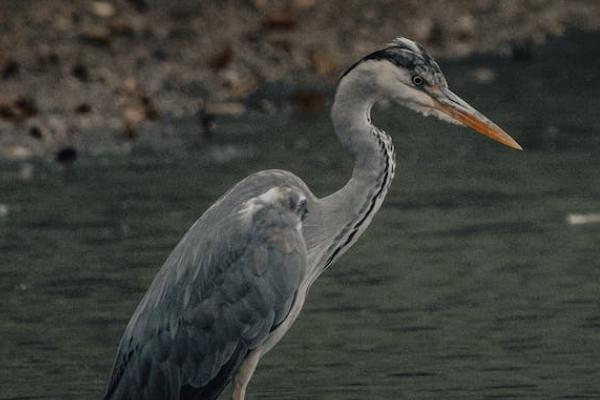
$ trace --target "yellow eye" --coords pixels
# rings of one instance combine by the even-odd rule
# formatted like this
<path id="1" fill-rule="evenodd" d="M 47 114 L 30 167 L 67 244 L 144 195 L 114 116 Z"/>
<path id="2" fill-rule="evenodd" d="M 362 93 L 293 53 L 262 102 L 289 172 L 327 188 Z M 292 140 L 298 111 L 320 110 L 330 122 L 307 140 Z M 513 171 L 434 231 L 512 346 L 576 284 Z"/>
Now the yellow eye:
<path id="1" fill-rule="evenodd" d="M 424 79 L 420 76 L 419 75 L 415 75 L 413 76 L 412 77 L 412 83 L 416 86 L 420 86 L 424 83 Z"/>

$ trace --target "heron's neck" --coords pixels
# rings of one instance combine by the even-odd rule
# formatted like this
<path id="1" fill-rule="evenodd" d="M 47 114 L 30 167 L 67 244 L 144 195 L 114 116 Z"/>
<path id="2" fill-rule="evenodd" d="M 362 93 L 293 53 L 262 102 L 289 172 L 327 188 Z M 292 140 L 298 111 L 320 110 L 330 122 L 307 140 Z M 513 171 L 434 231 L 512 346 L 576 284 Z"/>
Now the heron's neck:
<path id="1" fill-rule="evenodd" d="M 345 150 L 352 156 L 354 163 L 352 176 L 345 186 L 331 195 L 323 199 L 324 223 L 328 228 L 328 236 L 334 239 L 328 245 L 321 262 L 323 268 L 327 267 L 349 248 L 364 231 L 381 205 L 393 178 L 395 169 L 394 149 L 390 137 L 371 123 L 370 113 L 372 106 L 378 99 L 367 83 L 357 79 L 346 77 L 340 81 L 331 113 L 336 133 Z"/>
<path id="2" fill-rule="evenodd" d="M 379 173 L 380 167 L 386 156 L 381 147 L 381 136 L 388 137 L 385 133 L 374 126 L 371 121 L 371 108 L 378 99 L 372 92 L 367 85 L 361 85 L 361 81 L 348 81 L 346 77 L 338 87 L 331 113 L 335 131 L 343 147 L 352 156 L 354 163 L 354 171 L 353 178 L 364 178 L 368 180 Z"/>

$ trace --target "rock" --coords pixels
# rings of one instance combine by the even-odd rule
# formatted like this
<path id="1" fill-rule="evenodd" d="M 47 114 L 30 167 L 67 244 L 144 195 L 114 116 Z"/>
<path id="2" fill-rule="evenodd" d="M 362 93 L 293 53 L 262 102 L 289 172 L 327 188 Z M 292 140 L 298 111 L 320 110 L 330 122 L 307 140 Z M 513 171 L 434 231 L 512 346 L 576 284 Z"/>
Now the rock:
<path id="1" fill-rule="evenodd" d="M 154 120 L 158 119 L 159 115 L 158 111 L 154 105 L 154 104 L 149 96 L 143 95 L 140 98 L 140 99 L 144 108 L 144 112 L 145 118 L 150 120 Z"/>
<path id="2" fill-rule="evenodd" d="M 150 8 L 146 0 L 129 0 L 129 3 L 132 4 L 136 11 L 140 12 L 144 12 L 148 10 Z"/>
<path id="3" fill-rule="evenodd" d="M 257 85 L 253 76 L 245 73 L 240 73 L 234 69 L 231 68 L 224 71 L 222 75 L 223 79 L 223 84 L 228 90 L 229 95 L 233 98 L 240 98 L 245 97 L 256 89 Z"/>
<path id="4" fill-rule="evenodd" d="M 495 73 L 492 69 L 488 68 L 477 68 L 473 71 L 473 75 L 476 80 L 481 83 L 487 83 L 492 81 L 496 78 L 496 74 Z"/>
<path id="5" fill-rule="evenodd" d="M 316 0 L 294 0 L 293 3 L 294 7 L 295 7 L 298 9 L 304 9 L 313 7 L 316 3 Z"/>
<path id="6" fill-rule="evenodd" d="M 37 126 L 34 125 L 29 128 L 29 135 L 33 138 L 39 140 L 41 140 L 43 137 L 44 136 L 41 129 Z"/>
<path id="7" fill-rule="evenodd" d="M 82 103 L 75 107 L 74 111 L 79 114 L 86 114 L 91 112 L 92 111 L 92 107 L 88 104 L 86 103 Z"/>
<path id="8" fill-rule="evenodd" d="M 17 120 L 17 113 L 12 104 L 8 103 L 0 103 L 0 118 L 9 121 L 13 121 L 13 122 Z"/>
<path id="9" fill-rule="evenodd" d="M 20 69 L 20 64 L 14 60 L 8 60 L 5 64 L 0 75 L 1 75 L 2 79 L 5 80 L 18 76 Z"/>
<path id="10" fill-rule="evenodd" d="M 267 0 L 254 0 L 253 2 L 256 9 L 262 11 L 264 11 L 269 5 L 269 1 Z"/>
<path id="11" fill-rule="evenodd" d="M 83 82 L 85 82 L 89 81 L 90 77 L 89 71 L 87 67 L 80 63 L 78 63 L 73 66 L 71 70 L 71 74 L 76 78 Z"/>
<path id="12" fill-rule="evenodd" d="M 231 62 L 233 58 L 233 51 L 231 45 L 227 43 L 222 49 L 219 53 L 209 58 L 208 63 L 209 67 L 214 70 L 219 70 L 224 68 L 228 66 Z"/>
<path id="13" fill-rule="evenodd" d="M 0 118 L 12 122 L 21 122 L 31 117 L 35 116 L 38 112 L 37 106 L 34 100 L 28 97 L 20 97 L 13 100 L 4 101 L 0 100 Z"/>
<path id="14" fill-rule="evenodd" d="M 466 14 L 461 16 L 457 19 L 455 24 L 453 28 L 456 30 L 457 38 L 460 40 L 467 40 L 475 35 L 476 29 L 476 19 L 472 15 Z"/>
<path id="15" fill-rule="evenodd" d="M 31 158 L 33 154 L 32 150 L 24 146 L 20 145 L 16 145 L 6 148 L 0 150 L 0 157 L 7 158 L 7 159 L 16 161 L 19 160 L 25 160 Z"/>
<path id="16" fill-rule="evenodd" d="M 99 25 L 93 25 L 86 28 L 79 36 L 82 41 L 86 43 L 98 46 L 106 46 L 110 43 L 111 35 L 111 31 L 107 28 L 103 26 Z"/>
<path id="17" fill-rule="evenodd" d="M 566 219 L 568 224 L 571 225 L 589 224 L 594 223 L 600 223 L 600 213 L 589 213 L 587 214 L 568 214 Z"/>
<path id="18" fill-rule="evenodd" d="M 117 18 L 110 21 L 109 28 L 112 34 L 116 36 L 133 37 L 137 33 L 135 28 L 128 19 L 121 18 Z"/>
<path id="19" fill-rule="evenodd" d="M 127 94 L 134 95 L 138 93 L 138 84 L 135 78 L 131 77 L 127 77 L 123 83 L 123 88 Z"/>
<path id="20" fill-rule="evenodd" d="M 93 1 L 91 4 L 91 10 L 94 15 L 101 18 L 111 18 L 116 14 L 116 10 L 114 5 L 110 3 L 102 1 Z"/>
<path id="21" fill-rule="evenodd" d="M 55 161 L 59 164 L 64 166 L 68 166 L 73 164 L 77 160 L 78 154 L 77 150 L 73 147 L 68 145 L 58 150 L 55 156 Z"/>
<path id="22" fill-rule="evenodd" d="M 291 99 L 292 102 L 297 111 L 304 112 L 320 112 L 324 110 L 325 106 L 325 100 L 323 94 L 317 91 L 311 90 L 298 90 L 292 94 Z"/>
<path id="23" fill-rule="evenodd" d="M 246 110 L 244 104 L 236 102 L 225 102 L 221 103 L 217 103 L 207 104 L 205 108 L 205 112 L 209 114 L 220 115 L 239 115 L 243 114 Z"/>
<path id="24" fill-rule="evenodd" d="M 34 100 L 28 97 L 19 97 L 15 102 L 16 107 L 25 118 L 28 118 L 34 116 L 38 113 L 38 109 L 36 104 Z"/>
<path id="25" fill-rule="evenodd" d="M 48 72 L 54 67 L 58 66 L 60 63 L 60 59 L 57 53 L 53 51 L 45 51 L 40 54 L 38 54 L 36 58 L 35 69 L 40 72 Z"/>
<path id="26" fill-rule="evenodd" d="M 9 209 L 8 205 L 1 203 L 0 204 L 0 219 L 6 218 L 7 217 L 9 213 Z"/>
<path id="27" fill-rule="evenodd" d="M 275 10 L 266 16 L 262 23 L 263 28 L 269 30 L 293 30 L 296 26 L 296 22 L 290 8 L 284 8 L 279 10 Z"/>
<path id="28" fill-rule="evenodd" d="M 20 291 L 27 291 L 30 287 L 30 286 L 24 283 L 21 283 L 15 286 L 15 290 Z"/>
<path id="29" fill-rule="evenodd" d="M 335 58 L 331 52 L 326 49 L 321 48 L 313 51 L 310 55 L 311 66 L 316 73 L 320 75 L 328 75 L 333 73 L 338 70 L 338 65 Z"/>
<path id="30" fill-rule="evenodd" d="M 146 117 L 146 112 L 144 106 L 140 105 L 141 106 L 135 106 L 129 107 L 125 109 L 124 116 L 124 121 L 126 126 L 133 126 L 138 124 L 142 122 Z"/>

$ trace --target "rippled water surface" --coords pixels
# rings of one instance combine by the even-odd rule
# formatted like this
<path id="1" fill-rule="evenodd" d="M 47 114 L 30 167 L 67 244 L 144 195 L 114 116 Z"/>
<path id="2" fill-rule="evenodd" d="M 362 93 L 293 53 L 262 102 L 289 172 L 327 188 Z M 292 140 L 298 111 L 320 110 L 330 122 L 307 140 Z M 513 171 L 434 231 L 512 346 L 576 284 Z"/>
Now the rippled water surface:
<path id="1" fill-rule="evenodd" d="M 600 399 L 600 224 L 568 225 L 567 214 L 600 212 L 600 122 L 598 110 L 600 50 L 598 36 L 579 35 L 543 48 L 532 61 L 522 62 L 493 58 L 475 58 L 462 63 L 441 62 L 453 89 L 505 128 L 526 148 L 525 152 L 512 151 L 469 132 L 395 108 L 377 110 L 374 120 L 393 135 L 398 153 L 398 174 L 385 204 L 364 237 L 313 286 L 301 318 L 276 349 L 263 359 L 249 389 L 249 399 Z M 321 196 L 339 187 L 349 176 L 350 163 L 335 140 L 327 115 L 250 115 L 219 123 L 213 144 L 195 145 L 191 132 L 180 144 L 166 144 L 161 151 L 135 147 L 131 156 L 83 157 L 69 177 L 43 163 L 36 164 L 32 180 L 18 180 L 18 165 L 0 166 L 0 202 L 8 207 L 8 214 L 0 220 L 0 399 L 100 399 L 119 338 L 135 306 L 164 259 L 188 227 L 228 187 L 253 171 L 274 167 L 289 169 L 303 178 Z M 479 68 L 492 68 L 497 80 L 477 84 L 474 76 Z"/>

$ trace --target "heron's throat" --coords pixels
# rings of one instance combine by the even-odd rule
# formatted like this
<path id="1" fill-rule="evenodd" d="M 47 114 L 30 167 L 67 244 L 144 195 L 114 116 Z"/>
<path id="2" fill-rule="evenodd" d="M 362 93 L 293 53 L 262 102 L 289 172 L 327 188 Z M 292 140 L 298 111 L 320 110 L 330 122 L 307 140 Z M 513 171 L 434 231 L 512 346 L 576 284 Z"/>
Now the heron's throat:
<path id="1" fill-rule="evenodd" d="M 374 127 L 371 121 L 371 109 L 378 99 L 369 85 L 350 74 L 341 80 L 336 92 L 334 103 L 330 112 L 336 133 L 342 145 L 351 156 L 356 164 L 368 163 L 373 157 L 377 158 L 380 154 L 379 140 L 372 133 Z"/>
<path id="2" fill-rule="evenodd" d="M 330 234 L 333 239 L 324 254 L 321 264 L 323 269 L 328 267 L 352 245 L 365 230 L 380 207 L 395 174 L 395 161 L 394 148 L 390 137 L 371 123 L 370 112 L 377 99 L 366 87 L 352 84 L 350 80 L 344 83 L 349 78 L 344 78 L 338 88 L 332 111 L 332 117 L 339 140 L 355 161 L 352 176 L 343 188 L 323 199 L 327 225 L 333 228 Z"/>

